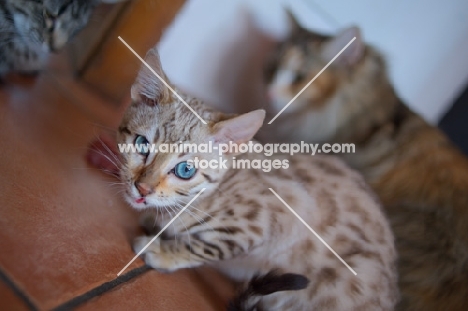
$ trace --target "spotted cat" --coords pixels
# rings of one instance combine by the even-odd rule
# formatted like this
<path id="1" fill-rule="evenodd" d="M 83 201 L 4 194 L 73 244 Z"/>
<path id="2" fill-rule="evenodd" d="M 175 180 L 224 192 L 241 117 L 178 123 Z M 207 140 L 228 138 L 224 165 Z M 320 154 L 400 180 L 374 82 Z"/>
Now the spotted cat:
<path id="1" fill-rule="evenodd" d="M 268 157 L 264 154 L 227 152 L 221 154 L 190 151 L 170 153 L 154 152 L 140 148 L 138 152 L 122 152 L 121 180 L 125 185 L 125 199 L 137 210 L 156 210 L 155 226 L 162 229 L 190 200 L 201 194 L 164 232 L 161 237 L 144 249 L 154 236 L 140 236 L 134 243 L 135 252 L 143 251 L 145 262 L 152 267 L 167 272 L 204 265 L 213 266 L 235 280 L 246 282 L 277 269 L 302 276 L 311 281 L 305 289 L 292 291 L 280 291 L 260 297 L 255 307 L 267 310 L 393 310 L 398 297 L 393 236 L 379 203 L 359 174 L 348 168 L 339 158 L 303 155 L 292 156 L 276 155 Z M 143 67 L 132 89 L 132 102 L 121 123 L 117 137 L 117 143 L 159 147 L 163 144 L 177 144 L 181 141 L 193 144 L 211 143 L 218 147 L 227 142 L 237 146 L 249 142 L 262 125 L 265 115 L 262 109 L 239 115 L 227 115 L 211 109 L 202 102 L 175 89 L 189 105 L 207 124 L 203 124 L 149 69 Z M 268 172 L 258 169 L 234 169 L 234 158 L 250 161 L 288 160 L 288 168 L 275 169 Z M 308 230 L 271 190 L 275 191 L 358 274 L 351 271 L 314 235 Z M 199 168 L 189 163 L 197 157 L 203 160 L 224 160 L 227 164 L 226 168 Z M 156 51 L 151 49 L 145 61 L 167 82 Z"/>

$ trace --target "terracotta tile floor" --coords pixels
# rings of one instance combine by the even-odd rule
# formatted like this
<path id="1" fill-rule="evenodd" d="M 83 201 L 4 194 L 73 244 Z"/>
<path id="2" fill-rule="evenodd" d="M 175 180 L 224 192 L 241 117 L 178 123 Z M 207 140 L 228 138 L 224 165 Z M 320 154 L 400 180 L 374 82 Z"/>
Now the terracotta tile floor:
<path id="1" fill-rule="evenodd" d="M 122 111 L 115 103 L 106 102 L 82 86 L 68 74 L 62 58 L 57 58 L 49 70 L 35 79 L 13 78 L 0 87 L 0 242 L 0 310 L 67 310 L 76 308 L 83 310 L 223 310 L 232 288 L 225 280 L 212 271 L 182 271 L 169 275 L 162 275 L 145 267 L 139 258 L 120 277 L 116 275 L 134 255 L 130 242 L 139 232 L 136 213 L 125 204 L 112 184 L 116 180 L 86 165 L 84 157 L 88 143 L 104 130 L 117 127 Z"/>

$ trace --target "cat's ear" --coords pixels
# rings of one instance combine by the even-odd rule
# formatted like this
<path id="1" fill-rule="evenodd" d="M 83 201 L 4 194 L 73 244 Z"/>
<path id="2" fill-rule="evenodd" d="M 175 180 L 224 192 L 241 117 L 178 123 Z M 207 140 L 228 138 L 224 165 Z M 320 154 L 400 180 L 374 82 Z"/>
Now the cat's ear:
<path id="1" fill-rule="evenodd" d="M 159 54 L 155 48 L 154 49 L 149 50 L 145 57 L 145 62 L 151 68 L 148 68 L 144 63 L 141 69 L 134 84 L 131 89 L 131 97 L 134 102 L 141 102 L 151 106 L 153 106 L 161 102 L 167 95 L 168 90 L 164 83 L 162 80 L 168 83 L 168 80 L 162 68 L 160 60 Z"/>
<path id="2" fill-rule="evenodd" d="M 287 8 L 286 10 L 285 8 L 285 14 L 286 12 L 289 28 L 290 32 L 293 33 L 297 31 L 298 30 L 302 29 L 302 27 L 297 19 L 291 10 L 292 9 Z"/>
<path id="3" fill-rule="evenodd" d="M 359 28 L 355 26 L 353 26 L 343 30 L 337 35 L 325 43 L 323 45 L 321 54 L 325 61 L 328 62 L 332 60 L 353 38 L 356 38 L 342 53 L 334 62 L 333 65 L 342 67 L 351 66 L 357 63 L 361 60 L 364 55 L 365 49 L 365 42 L 363 42 L 361 32 Z"/>
<path id="4" fill-rule="evenodd" d="M 252 139 L 262 125 L 265 117 L 265 111 L 261 109 L 237 116 L 233 118 L 216 123 L 213 127 L 213 134 L 212 138 L 215 144 L 228 144 L 231 142 L 238 144 L 246 143 Z"/>

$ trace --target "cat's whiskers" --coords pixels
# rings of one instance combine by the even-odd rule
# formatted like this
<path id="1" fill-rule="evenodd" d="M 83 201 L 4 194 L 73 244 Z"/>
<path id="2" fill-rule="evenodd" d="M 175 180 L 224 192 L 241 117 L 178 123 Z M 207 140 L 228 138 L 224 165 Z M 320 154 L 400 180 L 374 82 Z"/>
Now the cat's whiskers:
<path id="1" fill-rule="evenodd" d="M 202 210 L 198 209 L 197 207 L 192 204 L 191 207 L 195 210 L 200 212 L 204 214 L 212 219 L 222 227 L 226 229 L 228 228 L 221 223 L 223 222 L 221 222 L 217 219 L 211 215 Z M 210 227 L 213 229 L 213 228 L 211 225 Z"/>
<path id="2" fill-rule="evenodd" d="M 156 209 L 157 213 L 154 219 L 153 227 L 156 227 L 160 216 L 160 209 Z M 163 220 L 163 216 L 161 212 L 161 221 Z"/>
<path id="3" fill-rule="evenodd" d="M 193 207 L 193 202 L 190 207 L 185 210 L 185 212 L 189 213 L 189 215 L 193 217 L 196 221 L 202 225 L 203 223 L 203 219 L 196 214 L 189 210 Z M 178 207 L 182 209 L 185 205 L 186 203 L 185 204 L 182 200 L 175 198 L 176 203 L 178 206 Z"/>
<path id="4" fill-rule="evenodd" d="M 122 182 L 110 182 L 109 185 L 110 186 L 122 185 L 126 185 L 126 183 Z"/>
<path id="5" fill-rule="evenodd" d="M 207 226 L 210 232 L 211 231 L 215 231 L 212 225 L 208 224 L 204 219 L 194 212 L 192 211 L 187 210 L 188 213 L 199 223 L 203 226 Z"/>
<path id="6" fill-rule="evenodd" d="M 107 175 L 115 177 L 116 176 L 114 171 L 106 170 L 108 169 L 101 169 L 103 168 L 99 169 L 99 170 Z"/>
<path id="7" fill-rule="evenodd" d="M 116 193 L 115 191 L 115 195 L 119 197 L 123 197 L 124 192 L 125 194 L 125 189 L 122 189 L 118 190 Z"/>
<path id="8" fill-rule="evenodd" d="M 174 238 L 176 242 L 176 246 L 178 243 L 177 237 L 178 233 L 177 230 L 174 230 Z M 177 214 L 177 211 L 173 209 L 173 205 L 168 205 L 167 208 L 168 208 L 173 212 L 176 214 Z M 172 216 L 172 212 L 171 215 L 171 219 L 175 217 Z M 178 219 L 180 222 L 180 217 Z M 174 226 L 174 223 L 173 224 Z"/>
<path id="9" fill-rule="evenodd" d="M 122 166 L 122 162 L 118 156 L 108 147 L 100 137 L 98 137 L 99 142 L 102 144 L 102 145 L 109 153 L 115 161 L 115 163 L 112 163 L 118 167 L 120 167 Z M 116 163 L 118 164 L 120 165 L 116 165 Z"/>
<path id="10" fill-rule="evenodd" d="M 190 249 L 192 248 L 191 243 L 191 236 L 189 231 L 185 223 L 181 217 L 178 217 L 178 220 L 181 222 L 185 229 L 186 233 L 188 237 L 188 241 Z M 176 204 L 171 206 L 171 210 L 172 208 L 172 206 L 177 210 L 177 208 L 183 209 L 182 208 L 184 207 L 182 206 L 176 202 L 173 203 Z M 188 210 L 189 209 L 184 210 L 187 212 Z"/>
<path id="11" fill-rule="evenodd" d="M 119 168 L 123 165 L 122 164 L 119 160 L 119 163 L 115 162 L 115 160 L 114 160 L 103 152 L 95 149 L 91 151 L 94 152 L 95 152 L 100 155 L 107 159 L 110 162 L 117 168 Z M 115 173 L 112 174 L 115 175 Z"/>
<path id="12" fill-rule="evenodd" d="M 195 213 L 187 209 L 186 212 L 188 212 L 190 216 L 192 216 L 199 224 L 203 226 L 207 226 L 209 231 L 214 232 L 215 232 L 215 230 L 212 225 L 209 224 L 202 218 Z"/>
<path id="13" fill-rule="evenodd" d="M 115 190 L 119 190 L 120 193 L 126 190 L 125 187 L 125 183 L 118 182 L 120 183 L 108 183 L 107 185 L 110 189 Z"/>
<path id="14" fill-rule="evenodd" d="M 186 212 L 191 216 L 201 225 L 205 224 L 204 223 L 201 218 L 200 218 L 195 214 L 187 209 Z"/>
<path id="15" fill-rule="evenodd" d="M 167 210 L 167 207 L 164 207 L 165 211 L 164 211 L 161 209 L 162 216 L 164 220 L 164 223 L 166 223 L 170 221 L 172 218 L 173 220 L 173 216 L 171 212 Z"/>
<path id="16" fill-rule="evenodd" d="M 110 157 L 102 151 L 98 149 L 92 149 L 92 152 L 94 152 L 98 154 L 103 156 L 104 157 L 110 162 L 117 167 L 119 167 L 117 163 L 116 164 L 115 160 Z"/>
<path id="17" fill-rule="evenodd" d="M 196 213 L 190 210 L 190 208 L 193 208 L 197 210 L 198 211 L 202 212 L 217 222 L 223 227 L 226 228 L 225 226 L 220 223 L 217 219 L 210 215 L 200 210 L 193 206 L 193 202 L 190 207 L 185 210 L 185 212 L 186 212 L 196 220 L 200 225 L 204 225 L 207 226 L 210 231 L 215 231 L 212 225 L 207 223 L 205 220 Z M 178 204 L 180 208 L 182 208 L 186 205 L 184 204 L 176 203 Z M 183 201 L 177 200 L 179 201 L 183 203 Z"/>
<path id="18" fill-rule="evenodd" d="M 113 194 L 115 194 L 120 197 L 120 196 L 126 192 L 126 188 L 125 186 L 126 184 L 122 182 L 110 182 L 106 184 L 108 188 L 109 189 L 115 193 Z"/>

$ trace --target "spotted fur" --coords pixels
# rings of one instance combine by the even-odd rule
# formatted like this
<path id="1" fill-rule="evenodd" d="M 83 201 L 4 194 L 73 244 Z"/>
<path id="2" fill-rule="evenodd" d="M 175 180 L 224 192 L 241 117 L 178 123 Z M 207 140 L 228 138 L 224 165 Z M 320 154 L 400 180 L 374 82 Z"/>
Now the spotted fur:
<path id="1" fill-rule="evenodd" d="M 0 0 L 0 77 L 10 71 L 16 71 L 26 73 L 33 73 L 41 70 L 47 58 L 49 52 L 59 50 L 82 28 L 86 25 L 93 8 L 99 0 Z"/>
<path id="2" fill-rule="evenodd" d="M 146 264 L 166 272 L 208 264 L 215 267 L 237 281 L 249 281 L 257 275 L 264 275 L 275 269 L 301 275 L 311 281 L 304 290 L 276 292 L 262 297 L 256 306 L 266 310 L 392 310 L 397 299 L 394 243 L 390 229 L 375 197 L 365 185 L 362 177 L 336 158 L 301 155 L 290 157 L 275 155 L 276 159 L 288 159 L 289 169 L 272 170 L 268 173 L 254 169 L 232 169 L 232 155 L 238 159 L 267 160 L 266 156 L 259 154 L 224 154 L 220 157 L 229 163 L 226 169 L 199 169 L 191 179 L 181 180 L 174 175 L 174 168 L 177 163 L 196 157 L 209 160 L 218 158 L 218 154 L 185 152 L 148 154 L 122 153 L 121 177 L 126 189 L 125 198 L 135 208 L 141 210 L 154 209 L 154 225 L 162 229 L 179 210 L 200 192 L 202 188 L 207 188 L 186 211 L 166 229 L 162 237 L 155 240 L 144 252 Z M 159 144 L 183 141 L 193 143 L 217 143 L 232 141 L 237 144 L 250 141 L 262 124 L 265 112 L 259 110 L 237 116 L 222 114 L 212 110 L 199 101 L 178 91 L 188 104 L 206 121 L 206 126 L 157 79 L 145 66 L 132 89 L 133 102 L 124 117 L 118 135 L 118 143 L 133 143 L 138 135 L 146 137 L 149 143 Z M 333 255 L 278 199 L 268 188 L 273 188 L 357 273 L 357 277 Z M 157 54 L 153 49 L 147 56 L 146 61 L 165 79 Z M 137 253 L 152 239 L 151 235 L 139 237 L 133 245 Z"/>
<path id="3" fill-rule="evenodd" d="M 361 172 L 380 197 L 390 218 L 395 237 L 398 255 L 399 287 L 402 293 L 402 299 L 396 310 L 465 310 L 468 305 L 468 222 L 468 161 L 441 132 L 414 113 L 398 98 L 388 78 L 383 57 L 373 48 L 362 41 L 359 29 L 352 27 L 333 37 L 324 36 L 309 31 L 301 27 L 293 20 L 293 31 L 288 39 L 279 44 L 267 66 L 267 79 L 271 101 L 269 111 L 274 114 L 288 102 L 330 59 L 355 36 L 357 40 L 309 88 L 304 95 L 299 97 L 261 136 L 263 142 L 277 141 L 292 142 L 303 140 L 309 142 L 343 142 L 356 144 L 356 154 L 342 155 L 346 162 Z M 288 75 L 294 78 L 288 81 L 279 79 Z"/>

